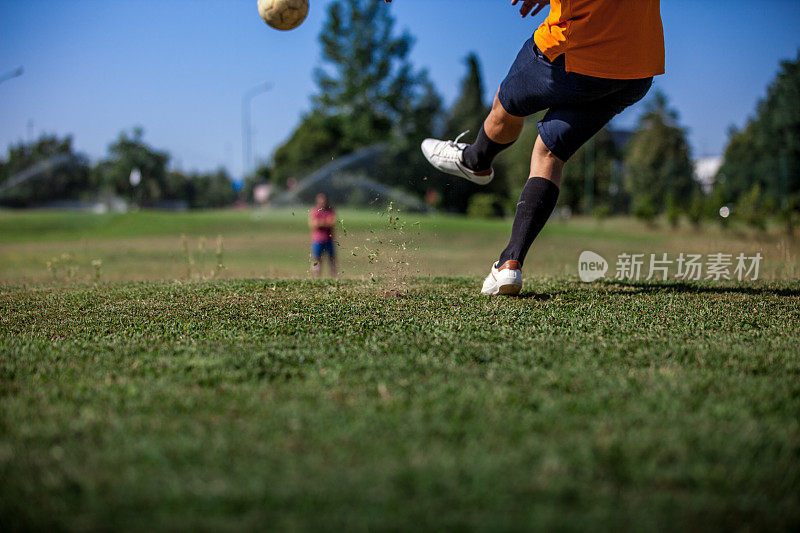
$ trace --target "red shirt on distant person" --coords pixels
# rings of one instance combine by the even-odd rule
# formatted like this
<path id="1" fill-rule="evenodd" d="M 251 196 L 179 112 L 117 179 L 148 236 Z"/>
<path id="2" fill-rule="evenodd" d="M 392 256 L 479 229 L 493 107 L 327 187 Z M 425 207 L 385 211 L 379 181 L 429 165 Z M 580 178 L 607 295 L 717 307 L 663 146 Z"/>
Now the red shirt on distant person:
<path id="1" fill-rule="evenodd" d="M 334 227 L 336 223 L 336 214 L 334 209 L 330 206 L 318 207 L 316 206 L 311 210 L 310 217 L 312 232 L 312 240 L 314 243 L 329 242 L 333 240 L 334 234 Z"/>
<path id="2" fill-rule="evenodd" d="M 324 256 L 328 257 L 331 275 L 336 277 L 336 247 L 334 241 L 334 228 L 337 221 L 335 211 L 328 201 L 327 197 L 323 192 L 316 195 L 314 207 L 309 211 L 309 224 L 312 240 L 311 247 L 312 273 L 315 277 L 321 275 L 321 264 Z"/>

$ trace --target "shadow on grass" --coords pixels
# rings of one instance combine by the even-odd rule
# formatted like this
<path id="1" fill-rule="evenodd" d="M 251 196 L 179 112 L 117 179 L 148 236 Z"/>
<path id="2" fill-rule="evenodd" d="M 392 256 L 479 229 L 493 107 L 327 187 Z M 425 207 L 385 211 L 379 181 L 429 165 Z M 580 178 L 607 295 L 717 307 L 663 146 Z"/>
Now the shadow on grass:
<path id="1" fill-rule="evenodd" d="M 528 299 L 538 301 L 547 301 L 552 299 L 552 295 L 547 293 L 532 293 L 534 292 L 526 293 L 524 292 L 515 297 L 521 299 Z"/>
<path id="2" fill-rule="evenodd" d="M 800 296 L 800 289 L 793 289 L 782 287 L 764 287 L 752 286 L 708 285 L 679 282 L 626 283 L 621 281 L 608 280 L 601 286 L 609 288 L 608 292 L 612 294 L 645 294 L 663 292 L 681 294 L 740 294 L 758 296 L 769 296 L 796 297 Z"/>
<path id="3" fill-rule="evenodd" d="M 600 289 L 604 294 L 621 295 L 652 294 L 659 293 L 688 294 L 735 294 L 759 296 L 800 297 L 800 289 L 781 287 L 737 286 L 725 285 L 695 284 L 683 282 L 667 282 L 629 283 L 613 280 L 607 280 L 596 285 L 586 285 L 586 287 Z M 555 295 L 570 292 L 569 290 L 552 293 L 524 292 L 514 298 L 546 302 L 551 300 Z"/>

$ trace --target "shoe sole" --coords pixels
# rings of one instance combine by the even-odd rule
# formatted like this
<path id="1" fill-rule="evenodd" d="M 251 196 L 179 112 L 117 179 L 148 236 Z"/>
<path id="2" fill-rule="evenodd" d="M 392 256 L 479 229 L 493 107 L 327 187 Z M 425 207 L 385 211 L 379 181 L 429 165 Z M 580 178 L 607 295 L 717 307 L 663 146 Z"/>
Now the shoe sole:
<path id="1" fill-rule="evenodd" d="M 509 284 L 511 285 L 501 285 L 499 288 L 499 295 L 518 295 L 521 291 L 522 285 Z"/>

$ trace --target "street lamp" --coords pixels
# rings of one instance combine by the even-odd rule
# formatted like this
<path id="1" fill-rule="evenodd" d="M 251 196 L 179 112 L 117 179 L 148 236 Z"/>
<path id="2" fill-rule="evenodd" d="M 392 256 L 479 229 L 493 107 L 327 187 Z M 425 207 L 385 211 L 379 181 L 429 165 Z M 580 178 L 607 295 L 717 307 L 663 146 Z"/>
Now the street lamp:
<path id="1" fill-rule="evenodd" d="M 17 77 L 22 76 L 24 72 L 24 68 L 21 66 L 13 70 L 4 74 L 0 75 L 0 83 L 4 82 Z"/>
<path id="2" fill-rule="evenodd" d="M 272 86 L 269 82 L 265 82 L 258 85 L 249 90 L 243 95 L 242 102 L 242 135 L 243 157 L 243 178 L 247 176 L 248 171 L 251 169 L 253 156 L 251 122 L 251 103 L 254 97 L 264 93 L 270 90 Z"/>

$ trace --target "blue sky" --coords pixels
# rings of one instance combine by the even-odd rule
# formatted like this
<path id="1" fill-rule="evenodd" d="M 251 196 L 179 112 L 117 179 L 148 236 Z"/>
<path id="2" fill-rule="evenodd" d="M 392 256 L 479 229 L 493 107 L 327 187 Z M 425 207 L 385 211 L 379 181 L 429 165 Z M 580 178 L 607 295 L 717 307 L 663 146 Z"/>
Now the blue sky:
<path id="1" fill-rule="evenodd" d="M 320 64 L 319 35 L 328 1 L 312 0 L 310 17 L 301 28 L 286 34 L 269 29 L 259 18 L 254 0 L 0 0 L 0 74 L 22 65 L 27 69 L 23 76 L 0 84 L 0 148 L 40 133 L 73 134 L 77 148 L 93 158 L 104 157 L 108 145 L 122 130 L 142 125 L 147 142 L 172 153 L 174 168 L 208 170 L 224 165 L 236 176 L 241 172 L 241 96 L 248 88 L 269 80 L 274 89 L 253 101 L 256 158 L 264 159 L 287 137 L 309 106 L 309 96 L 315 91 L 312 70 Z M 657 79 L 656 86 L 666 92 L 687 128 L 695 156 L 721 153 L 730 125 L 743 125 L 784 59 L 795 59 L 800 47 L 800 3 L 796 0 L 663 0 L 662 6 L 667 44 L 667 75 Z M 463 57 L 474 49 L 482 60 L 488 95 L 499 84 L 521 45 L 543 18 L 521 20 L 509 0 L 396 0 L 390 6 L 401 29 L 408 29 L 417 39 L 411 57 L 416 66 L 426 68 L 448 104 L 455 98 L 464 70 Z M 620 127 L 632 126 L 638 113 L 636 108 L 615 119 Z"/>

